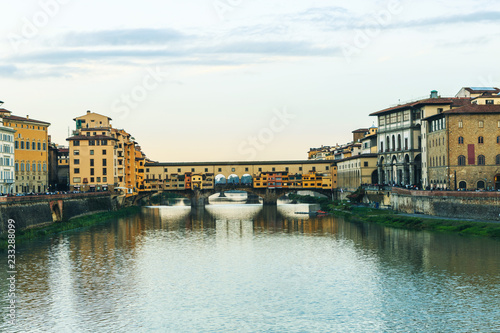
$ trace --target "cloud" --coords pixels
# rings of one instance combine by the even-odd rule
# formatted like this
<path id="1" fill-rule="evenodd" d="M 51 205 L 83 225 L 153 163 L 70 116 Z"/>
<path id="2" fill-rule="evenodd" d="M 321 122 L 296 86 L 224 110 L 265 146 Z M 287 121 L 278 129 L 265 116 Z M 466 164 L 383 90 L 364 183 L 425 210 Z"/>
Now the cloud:
<path id="1" fill-rule="evenodd" d="M 72 32 L 65 35 L 61 38 L 60 43 L 65 46 L 69 47 L 88 46 L 119 46 L 142 45 L 162 45 L 173 42 L 179 42 L 191 38 L 189 36 L 173 29 L 121 29 L 117 30 L 109 30 L 89 32 Z"/>

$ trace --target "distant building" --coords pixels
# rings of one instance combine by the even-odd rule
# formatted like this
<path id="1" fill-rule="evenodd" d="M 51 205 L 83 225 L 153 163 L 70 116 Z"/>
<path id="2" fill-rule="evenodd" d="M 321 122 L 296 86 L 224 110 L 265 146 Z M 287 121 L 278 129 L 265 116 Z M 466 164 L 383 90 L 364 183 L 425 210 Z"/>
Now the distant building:
<path id="1" fill-rule="evenodd" d="M 14 187 L 15 177 L 15 171 L 14 162 L 15 158 L 14 143 L 15 130 L 9 127 L 3 125 L 2 119 L 0 119 L 0 194 L 13 194 L 15 189 Z"/>
<path id="2" fill-rule="evenodd" d="M 378 118 L 378 183 L 383 184 L 412 185 L 425 186 L 426 172 L 426 164 L 421 163 L 426 157 L 426 146 L 425 131 L 421 132 L 422 119 L 470 103 L 470 98 L 442 98 L 438 96 L 437 91 L 432 91 L 430 98 L 395 106 L 369 114 Z"/>
<path id="3" fill-rule="evenodd" d="M 500 189 L 500 104 L 484 104 L 482 100 L 476 100 L 478 104 L 471 104 L 445 111 L 426 118 L 426 125 L 428 154 L 425 161 L 428 171 L 428 178 L 425 183 L 431 188 L 472 190 L 481 189 Z M 497 100 L 495 96 L 490 97 L 484 96 L 485 100 Z"/>
<path id="4" fill-rule="evenodd" d="M 76 128 L 72 136 L 67 139 L 70 143 L 69 148 L 70 189 L 86 191 L 107 190 L 120 189 L 128 195 L 136 194 L 143 183 L 143 176 L 144 156 L 136 151 L 136 143 L 131 135 L 122 129 L 116 129 L 112 127 L 110 117 L 87 111 L 86 115 L 75 118 Z M 136 156 L 139 157 L 139 165 L 136 165 Z"/>
<path id="5" fill-rule="evenodd" d="M 0 117 L 3 118 L 3 125 L 11 128 L 15 130 L 14 145 L 15 173 L 16 173 L 14 193 L 41 193 L 47 191 L 49 179 L 48 174 L 48 129 L 50 123 L 33 119 L 28 116 L 22 117 L 12 115 L 12 112 L 5 109 L 0 109 Z"/>

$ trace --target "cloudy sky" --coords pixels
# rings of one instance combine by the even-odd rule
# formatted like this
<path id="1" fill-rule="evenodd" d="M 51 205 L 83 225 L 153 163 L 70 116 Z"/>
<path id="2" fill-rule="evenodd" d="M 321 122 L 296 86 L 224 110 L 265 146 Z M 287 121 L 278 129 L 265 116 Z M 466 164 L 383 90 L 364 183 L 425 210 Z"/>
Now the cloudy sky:
<path id="1" fill-rule="evenodd" d="M 89 110 L 110 116 L 114 127 L 123 128 L 133 135 L 150 159 L 161 161 L 207 161 L 305 159 L 310 147 L 348 142 L 354 129 L 371 126 L 375 120 L 367 114 L 401 102 L 426 96 L 435 88 L 442 95 L 455 95 L 462 86 L 500 86 L 500 75 L 497 64 L 500 51 L 500 3 L 491 1 L 435 0 L 344 1 L 330 0 L 190 0 L 186 1 L 160 0 L 129 1 L 107 0 L 27 0 L 23 1 L 2 1 L 0 5 L 0 98 L 14 114 L 51 122 L 49 133 L 56 143 L 67 144 L 68 129 L 74 130 L 73 119 Z"/>

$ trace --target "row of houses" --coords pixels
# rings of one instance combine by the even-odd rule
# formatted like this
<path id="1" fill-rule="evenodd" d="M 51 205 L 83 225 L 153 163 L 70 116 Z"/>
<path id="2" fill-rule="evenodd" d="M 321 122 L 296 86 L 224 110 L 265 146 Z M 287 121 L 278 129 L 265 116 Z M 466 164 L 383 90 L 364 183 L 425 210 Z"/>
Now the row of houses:
<path id="1" fill-rule="evenodd" d="M 68 146 L 62 146 L 51 142 L 51 138 L 48 134 L 49 122 L 33 119 L 28 115 L 24 117 L 14 115 L 12 111 L 0 108 L 0 194 L 35 194 L 48 192 L 73 190 L 84 191 L 97 191 L 119 189 L 131 195 L 147 187 L 144 182 L 144 166 L 147 158 L 133 137 L 123 129 L 113 128 L 109 117 L 88 111 L 85 115 L 75 118 L 76 128 L 68 139 Z"/>
<path id="2" fill-rule="evenodd" d="M 345 145 L 325 146 L 310 149 L 307 156 L 311 159 L 335 159 L 338 170 L 337 180 L 339 188 L 354 189 L 363 184 L 384 184 L 402 186 L 412 186 L 426 189 L 475 190 L 479 189 L 496 190 L 500 189 L 500 89 L 493 87 L 464 87 L 453 97 L 440 97 L 437 91 L 432 91 L 429 97 L 391 107 L 371 113 L 370 116 L 377 117 L 378 127 L 353 131 L 353 141 Z"/>

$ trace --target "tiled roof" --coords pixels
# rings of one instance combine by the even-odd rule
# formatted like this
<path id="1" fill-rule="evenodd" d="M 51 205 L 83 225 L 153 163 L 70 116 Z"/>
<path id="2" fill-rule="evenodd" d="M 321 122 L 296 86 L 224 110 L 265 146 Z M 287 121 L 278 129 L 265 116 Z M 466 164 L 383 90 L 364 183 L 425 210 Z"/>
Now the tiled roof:
<path id="1" fill-rule="evenodd" d="M 50 123 L 30 118 L 21 117 L 13 115 L 9 115 L 11 116 L 5 116 L 4 119 L 9 120 L 17 121 L 30 122 L 37 123 L 41 125 L 48 126 L 50 125 Z"/>
<path id="2" fill-rule="evenodd" d="M 117 139 L 112 137 L 99 135 L 93 136 L 85 136 L 80 135 L 76 136 L 73 136 L 66 139 L 67 141 L 80 140 L 111 140 L 118 141 Z"/>
<path id="3" fill-rule="evenodd" d="M 380 115 L 382 114 L 389 113 L 393 111 L 402 110 L 413 108 L 422 105 L 445 105 L 450 104 L 454 106 L 458 106 L 463 105 L 470 102 L 470 98 L 455 98 L 449 97 L 451 98 L 430 98 L 416 101 L 392 107 L 375 112 L 370 114 L 370 116 Z"/>
<path id="4" fill-rule="evenodd" d="M 442 112 L 445 114 L 483 114 L 481 113 L 488 114 L 495 114 L 500 113 L 500 105 L 498 104 L 482 105 L 472 104 L 468 104 L 468 105 L 453 109 Z"/>

